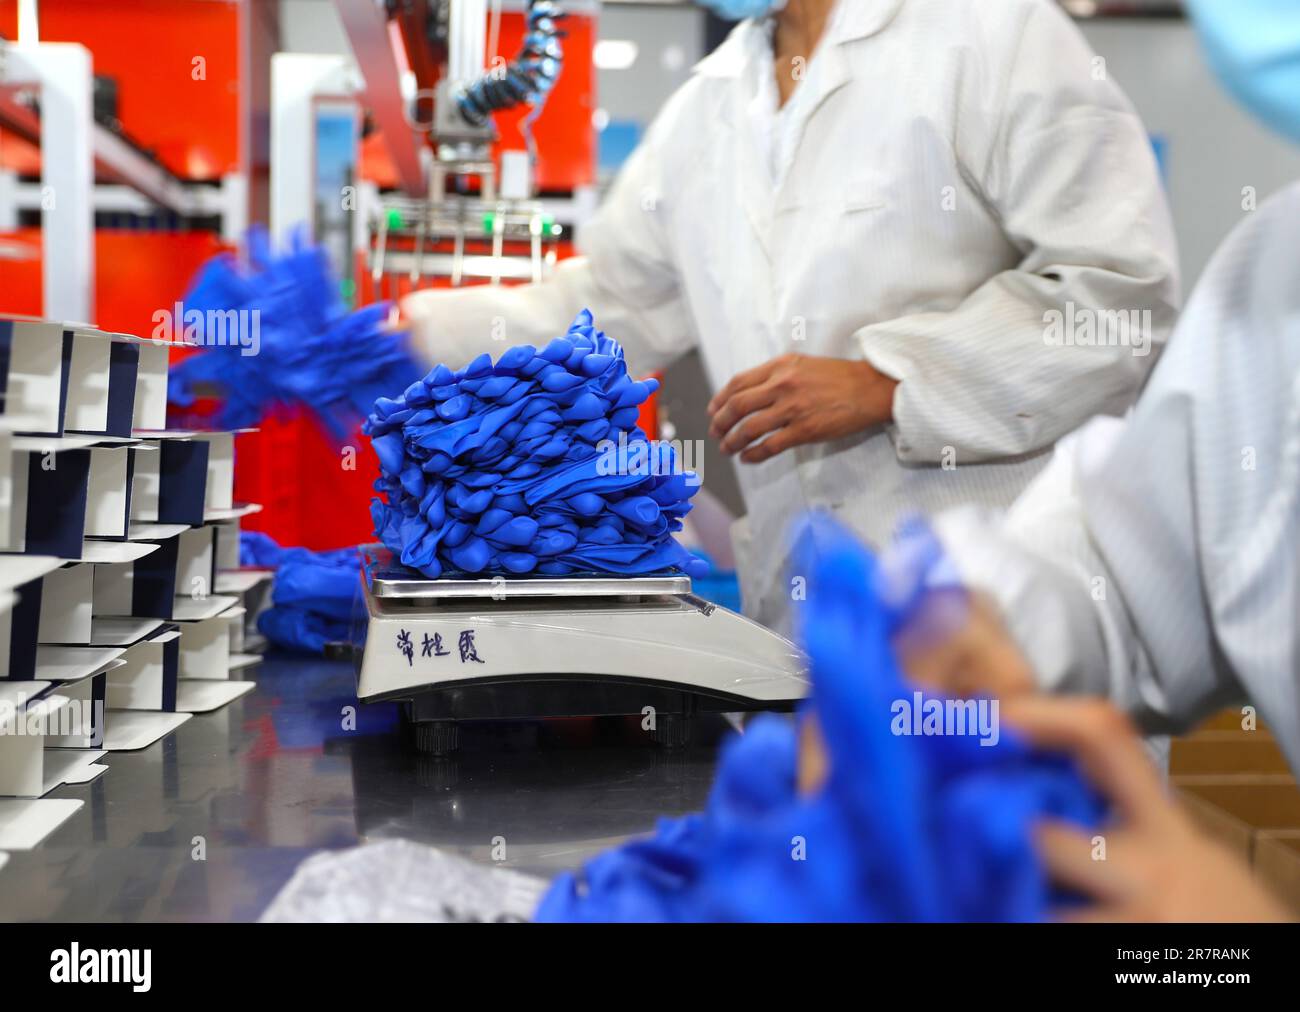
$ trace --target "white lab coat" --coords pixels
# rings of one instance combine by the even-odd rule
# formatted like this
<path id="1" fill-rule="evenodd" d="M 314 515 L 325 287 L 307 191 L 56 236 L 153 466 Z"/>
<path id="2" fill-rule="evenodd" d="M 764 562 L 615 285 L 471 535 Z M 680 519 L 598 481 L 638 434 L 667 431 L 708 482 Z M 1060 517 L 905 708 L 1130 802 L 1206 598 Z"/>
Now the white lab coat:
<path id="1" fill-rule="evenodd" d="M 421 292 L 403 303 L 430 358 L 459 365 L 480 351 L 547 341 L 588 305 L 602 329 L 622 342 L 634 370 L 653 371 L 698 345 L 712 387 L 785 352 L 865 360 L 899 380 L 891 426 L 832 443 L 798 448 L 757 466 L 739 465 L 750 530 L 737 546 L 746 613 L 781 630 L 787 628 L 786 526 L 808 508 L 831 508 L 872 543 L 885 541 L 901 511 L 941 509 L 968 501 L 1005 507 L 1040 469 L 1055 440 L 1098 412 L 1121 413 L 1130 405 L 1156 355 L 1142 357 L 1123 347 L 1057 347 L 1047 344 L 1045 313 L 1068 307 L 1151 310 L 1155 350 L 1163 341 L 1179 301 L 1175 245 L 1154 159 L 1142 124 L 1067 17 L 1049 0 L 853 0 L 842 5 L 813 59 L 822 64 L 798 86 L 810 89 L 785 127 L 801 135 L 778 182 L 750 117 L 761 74 L 772 70 L 765 26 L 743 22 L 670 99 L 578 241 L 584 256 L 562 263 L 550 280 L 524 288 Z"/>
<path id="2" fill-rule="evenodd" d="M 936 524 L 964 580 L 992 595 L 1046 690 L 1111 696 L 1149 732 L 1178 732 L 1225 705 L 1249 700 L 1272 728 L 1294 769 L 1300 772 L 1300 267 L 1300 188 L 1297 184 L 1245 218 L 1209 265 L 1130 420 L 1100 419 L 1061 443 L 1051 464 L 997 524 L 968 510 L 943 515 Z"/>

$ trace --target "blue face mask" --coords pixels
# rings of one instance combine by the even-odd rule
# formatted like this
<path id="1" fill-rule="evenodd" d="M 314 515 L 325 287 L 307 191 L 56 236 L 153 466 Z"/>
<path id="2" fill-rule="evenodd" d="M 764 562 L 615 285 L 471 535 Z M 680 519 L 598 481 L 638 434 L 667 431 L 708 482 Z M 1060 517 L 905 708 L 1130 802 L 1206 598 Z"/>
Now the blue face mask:
<path id="1" fill-rule="evenodd" d="M 716 13 L 720 17 L 731 20 L 739 20 L 762 17 L 784 7 L 787 0 L 699 0 L 700 4 Z"/>
<path id="2" fill-rule="evenodd" d="M 1190 11 L 1213 67 L 1229 91 L 1263 121 L 1295 142 L 1300 144 L 1300 4 L 1293 0 L 1189 0 Z"/>

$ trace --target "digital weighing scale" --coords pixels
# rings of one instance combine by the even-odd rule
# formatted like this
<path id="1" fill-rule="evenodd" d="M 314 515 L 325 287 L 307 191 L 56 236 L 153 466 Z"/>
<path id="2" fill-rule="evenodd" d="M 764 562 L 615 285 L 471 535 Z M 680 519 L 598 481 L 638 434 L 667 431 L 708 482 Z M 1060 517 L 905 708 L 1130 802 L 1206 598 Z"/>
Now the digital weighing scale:
<path id="1" fill-rule="evenodd" d="M 472 577 L 429 579 L 398 564 L 386 547 L 363 547 L 363 613 L 359 606 L 352 640 L 360 701 L 403 701 L 421 751 L 439 756 L 456 750 L 460 721 L 638 714 L 656 742 L 670 747 L 685 744 L 693 713 L 791 709 L 809 690 L 806 659 L 794 644 L 761 625 L 694 595 L 689 576 L 678 572 L 649 576 Z"/>

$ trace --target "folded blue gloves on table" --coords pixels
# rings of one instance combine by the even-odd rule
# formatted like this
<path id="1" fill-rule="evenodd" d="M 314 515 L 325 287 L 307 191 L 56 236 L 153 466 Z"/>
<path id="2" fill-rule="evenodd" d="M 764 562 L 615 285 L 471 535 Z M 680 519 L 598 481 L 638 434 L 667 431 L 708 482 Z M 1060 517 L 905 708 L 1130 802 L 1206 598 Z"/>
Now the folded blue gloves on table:
<path id="1" fill-rule="evenodd" d="M 371 504 L 376 534 L 404 564 L 434 579 L 449 571 L 472 574 L 562 574 L 596 572 L 629 575 L 676 569 L 697 572 L 700 563 L 673 539 L 699 483 L 693 474 L 679 470 L 671 445 L 650 442 L 637 426 L 638 408 L 657 388 L 657 380 L 634 381 L 628 374 L 621 346 L 595 328 L 590 312 L 582 312 L 568 331 L 539 351 L 529 345 L 510 348 L 495 362 L 485 353 L 457 373 L 441 364 L 395 399 L 379 398 L 365 425 L 380 462 L 381 476 L 374 486 L 387 497 Z"/>
<path id="2" fill-rule="evenodd" d="M 241 532 L 240 565 L 275 568 L 271 607 L 258 616 L 258 628 L 273 644 L 292 651 L 321 654 L 327 643 L 348 641 L 354 598 L 359 589 L 360 554 L 354 547 L 318 553 L 302 548 L 284 548 L 262 532 Z"/>
<path id="3" fill-rule="evenodd" d="M 890 639 L 914 611 L 923 592 L 915 579 L 912 593 L 900 597 L 872 555 L 833 521 L 814 519 L 796 570 L 807 576 L 808 597 L 800 613 L 801 638 L 810 657 L 814 687 L 812 701 L 832 765 L 826 784 L 809 796 L 796 792 L 798 745 L 795 725 L 777 716 L 763 716 L 724 748 L 707 808 L 703 813 L 661 821 L 654 834 L 598 856 L 576 873 L 558 877 L 535 915 L 540 921 L 1021 921 L 1042 919 L 1063 897 L 1054 895 L 1031 843 L 1031 826 L 1047 816 L 1093 827 L 1102 821 L 1102 805 L 1066 759 L 1034 752 L 1006 730 L 995 736 L 898 734 L 900 706 L 915 702 L 914 689 L 902 680 Z M 938 564 L 934 553 L 921 553 L 925 565 Z"/>
<path id="4" fill-rule="evenodd" d="M 232 429 L 256 424 L 269 408 L 281 405 L 307 405 L 337 440 L 345 437 L 381 395 L 404 387 L 422 371 L 408 353 L 405 337 L 383 330 L 389 306 L 379 302 L 352 313 L 344 303 L 324 249 L 308 242 L 305 230 L 295 232 L 287 249 L 274 253 L 264 230 L 255 226 L 247 236 L 248 270 L 228 253 L 209 260 L 182 301 L 185 341 L 203 349 L 171 367 L 168 398 L 179 407 L 190 407 L 202 386 L 211 386 L 223 398 L 218 423 Z M 235 325 L 243 329 L 236 335 L 230 332 Z"/>

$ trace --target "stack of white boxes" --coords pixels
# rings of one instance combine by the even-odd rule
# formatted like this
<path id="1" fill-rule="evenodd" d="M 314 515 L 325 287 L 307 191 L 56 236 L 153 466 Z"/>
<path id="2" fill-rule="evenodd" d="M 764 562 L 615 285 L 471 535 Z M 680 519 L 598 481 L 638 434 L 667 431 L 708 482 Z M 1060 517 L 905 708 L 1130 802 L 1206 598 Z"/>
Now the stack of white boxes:
<path id="1" fill-rule="evenodd" d="M 235 680 L 258 660 L 244 626 L 268 596 L 270 574 L 238 567 L 239 519 L 261 507 L 233 502 L 234 432 L 170 431 L 165 427 L 169 345 L 82 326 L 26 318 L 0 317 L 0 682 L 0 851 L 33 847 L 82 806 L 81 800 L 42 797 L 62 784 L 87 782 L 106 772 L 105 753 L 145 748 L 198 714 L 222 707 L 254 688 L 253 681 Z"/>

